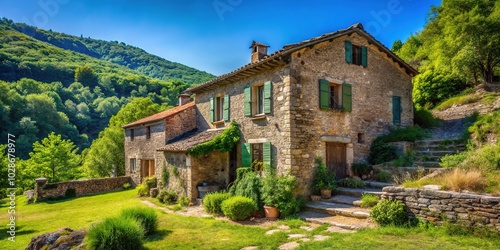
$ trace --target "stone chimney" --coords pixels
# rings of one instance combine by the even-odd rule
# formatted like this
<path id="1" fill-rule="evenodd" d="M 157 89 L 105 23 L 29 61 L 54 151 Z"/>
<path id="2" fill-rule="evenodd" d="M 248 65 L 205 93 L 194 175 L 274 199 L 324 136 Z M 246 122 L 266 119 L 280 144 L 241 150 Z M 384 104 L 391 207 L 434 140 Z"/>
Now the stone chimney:
<path id="1" fill-rule="evenodd" d="M 179 102 L 179 106 L 181 106 L 190 102 L 191 100 L 191 98 L 189 94 L 183 93 L 179 95 L 178 94 Z"/>
<path id="2" fill-rule="evenodd" d="M 267 56 L 267 50 L 269 46 L 266 45 L 255 41 L 253 41 L 250 47 L 252 49 L 251 58 L 251 63 L 256 62 L 262 59 L 266 56 Z"/>

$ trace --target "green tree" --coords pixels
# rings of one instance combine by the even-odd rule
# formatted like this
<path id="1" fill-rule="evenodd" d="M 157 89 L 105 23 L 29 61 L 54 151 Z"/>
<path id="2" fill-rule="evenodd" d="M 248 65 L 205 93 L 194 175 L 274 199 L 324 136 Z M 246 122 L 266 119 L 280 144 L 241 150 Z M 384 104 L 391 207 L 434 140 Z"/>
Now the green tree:
<path id="1" fill-rule="evenodd" d="M 396 53 L 400 50 L 403 45 L 403 44 L 401 40 L 396 40 L 393 44 L 391 48 L 391 51 L 395 53 Z"/>
<path id="2" fill-rule="evenodd" d="M 78 148 L 69 140 L 62 139 L 61 135 L 57 135 L 52 132 L 40 142 L 36 141 L 33 145 L 33 152 L 30 153 L 30 158 L 31 164 L 30 168 L 31 172 L 39 176 L 48 178 L 50 182 L 56 182 L 70 180 L 78 177 L 79 175 L 78 167 L 81 161 L 81 157 L 77 154 Z"/>
<path id="3" fill-rule="evenodd" d="M 95 86 L 97 83 L 97 77 L 95 76 L 93 71 L 91 67 L 87 65 L 82 65 L 84 66 L 80 66 L 75 69 L 75 82 L 79 82 L 81 83 L 85 86 Z"/>
<path id="4" fill-rule="evenodd" d="M 158 112 L 162 109 L 160 105 L 153 103 L 149 98 L 136 98 L 131 102 L 124 106 L 116 115 L 112 117 L 108 126 L 105 130 L 100 133 L 98 138 L 94 141 L 85 155 L 84 165 L 83 166 L 87 175 L 90 177 L 108 177 L 114 172 L 119 176 L 125 174 L 124 161 L 124 133 L 121 126 Z"/>

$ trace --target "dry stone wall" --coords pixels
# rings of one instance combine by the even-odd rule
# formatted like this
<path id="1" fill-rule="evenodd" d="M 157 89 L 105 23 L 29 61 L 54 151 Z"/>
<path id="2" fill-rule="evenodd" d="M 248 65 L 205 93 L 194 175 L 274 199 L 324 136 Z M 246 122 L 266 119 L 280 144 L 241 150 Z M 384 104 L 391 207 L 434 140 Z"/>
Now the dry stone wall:
<path id="1" fill-rule="evenodd" d="M 470 225 L 485 226 L 500 231 L 500 197 L 495 197 L 484 195 L 462 193 L 443 191 L 409 188 L 395 187 L 386 187 L 382 189 L 384 193 L 382 198 L 389 199 L 395 199 L 403 202 L 414 216 L 421 218 L 428 221 L 440 221 L 444 218 L 450 221 L 455 222 L 466 223 Z"/>
<path id="2" fill-rule="evenodd" d="M 55 197 L 64 196 L 68 189 L 74 189 L 76 192 L 76 197 L 80 196 L 99 193 L 123 188 L 123 185 L 127 183 L 131 184 L 131 180 L 130 176 L 121 176 L 123 177 L 104 178 L 85 180 L 77 180 L 64 182 L 52 183 L 46 183 L 46 179 L 37 179 L 37 183 L 35 188 L 35 192 L 37 195 L 37 200 L 42 200 L 49 197 Z"/>

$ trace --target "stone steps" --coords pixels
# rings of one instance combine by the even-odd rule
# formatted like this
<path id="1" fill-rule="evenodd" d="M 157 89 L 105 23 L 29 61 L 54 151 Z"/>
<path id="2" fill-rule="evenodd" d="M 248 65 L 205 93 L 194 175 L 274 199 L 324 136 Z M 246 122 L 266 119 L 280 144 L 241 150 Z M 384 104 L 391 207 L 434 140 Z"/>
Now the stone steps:
<path id="1" fill-rule="evenodd" d="M 414 161 L 413 165 L 417 167 L 432 168 L 440 168 L 439 162 L 431 161 Z"/>
<path id="2" fill-rule="evenodd" d="M 313 223 L 321 225 L 326 223 L 337 227 L 349 230 L 356 230 L 368 228 L 372 228 L 377 225 L 369 219 L 360 219 L 356 218 L 333 215 L 311 211 L 305 211 L 298 214 L 301 219 L 311 223 Z"/>
<path id="3" fill-rule="evenodd" d="M 369 209 L 362 208 L 351 205 L 336 203 L 324 201 L 315 201 L 311 202 L 307 202 L 305 206 L 307 211 L 312 211 L 320 213 L 328 214 L 333 215 L 338 215 L 346 217 L 351 217 L 361 219 L 366 219 L 370 217 L 369 213 Z"/>
<path id="4" fill-rule="evenodd" d="M 413 165 L 415 166 L 427 168 L 440 168 L 439 164 L 441 160 L 444 156 L 457 153 L 466 150 L 466 146 L 461 142 L 446 140 L 425 140 L 421 141 L 416 141 L 414 144 L 415 156 Z"/>
<path id="5" fill-rule="evenodd" d="M 322 201 L 326 202 L 342 204 L 349 205 L 351 205 L 359 207 L 361 203 L 361 201 L 359 197 L 348 196 L 342 195 L 335 195 L 328 199 L 322 199 Z"/>
<path id="6" fill-rule="evenodd" d="M 351 188 L 341 187 L 336 190 L 335 189 L 335 194 L 347 196 L 357 197 L 361 197 L 364 194 L 371 194 L 376 195 L 380 197 L 382 194 L 383 193 L 381 188 Z M 388 185 L 386 186 L 390 186 L 392 185 Z"/>

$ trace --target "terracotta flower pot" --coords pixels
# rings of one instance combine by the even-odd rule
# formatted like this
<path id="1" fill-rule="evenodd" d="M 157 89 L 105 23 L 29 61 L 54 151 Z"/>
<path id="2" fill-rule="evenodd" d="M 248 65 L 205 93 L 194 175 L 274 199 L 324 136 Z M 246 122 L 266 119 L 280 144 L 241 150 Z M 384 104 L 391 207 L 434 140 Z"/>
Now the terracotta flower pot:
<path id="1" fill-rule="evenodd" d="M 326 199 L 330 198 L 332 194 L 332 190 L 330 189 L 322 189 L 320 190 L 321 194 L 321 198 Z"/>
<path id="2" fill-rule="evenodd" d="M 312 201 L 320 201 L 321 200 L 321 196 L 317 195 L 310 195 L 311 202 Z"/>
<path id="3" fill-rule="evenodd" d="M 277 208 L 273 206 L 268 206 L 264 205 L 264 207 L 265 217 L 271 219 L 275 219 L 279 217 L 279 212 L 278 208 Z"/>

